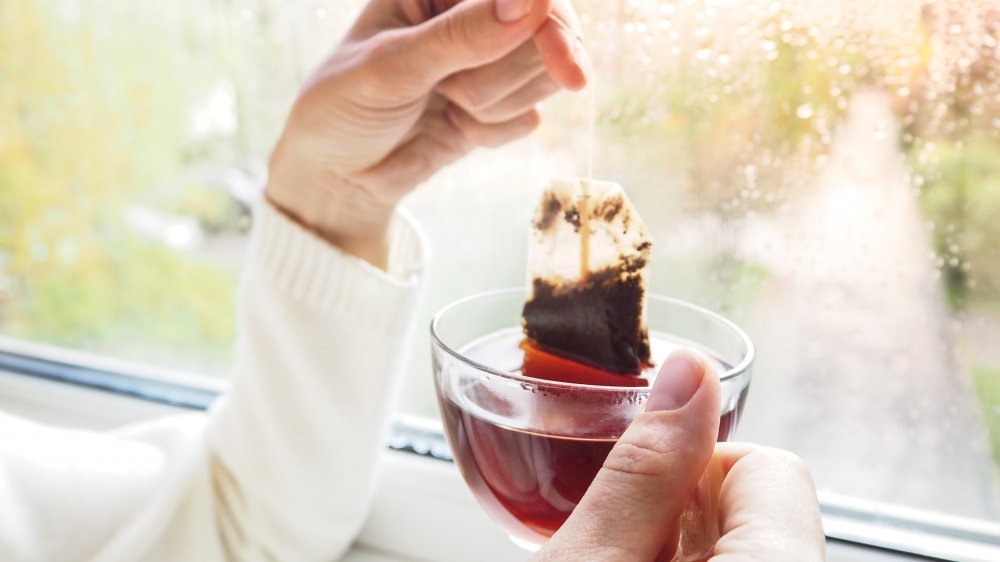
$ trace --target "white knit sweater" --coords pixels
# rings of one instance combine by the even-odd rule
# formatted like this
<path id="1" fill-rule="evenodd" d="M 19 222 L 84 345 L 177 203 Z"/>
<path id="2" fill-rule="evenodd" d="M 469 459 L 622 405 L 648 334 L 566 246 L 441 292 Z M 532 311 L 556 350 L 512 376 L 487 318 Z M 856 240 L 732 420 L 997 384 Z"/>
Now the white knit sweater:
<path id="1" fill-rule="evenodd" d="M 377 458 L 380 453 L 416 299 L 425 246 L 412 223 L 398 215 L 392 226 L 388 274 L 321 241 L 264 203 L 258 207 L 247 266 L 241 282 L 234 380 L 231 389 L 207 414 L 170 417 L 106 434 L 46 427 L 0 413 L 0 561 L 289 561 L 336 560 L 346 551 L 364 519 L 372 494 Z"/>

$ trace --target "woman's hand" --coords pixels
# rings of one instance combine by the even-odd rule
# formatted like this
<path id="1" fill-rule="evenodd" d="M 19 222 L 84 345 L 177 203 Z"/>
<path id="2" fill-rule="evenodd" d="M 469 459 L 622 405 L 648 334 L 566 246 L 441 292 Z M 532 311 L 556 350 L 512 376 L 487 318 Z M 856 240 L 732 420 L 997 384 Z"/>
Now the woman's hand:
<path id="1" fill-rule="evenodd" d="M 341 248 L 381 267 L 385 267 L 387 226 L 398 201 L 420 183 L 477 146 L 498 146 L 531 133 L 540 120 L 534 105 L 562 88 L 579 89 L 586 85 L 588 62 L 578 37 L 576 17 L 566 0 L 371 0 L 341 44 L 304 85 L 270 160 L 267 196 L 278 207 Z"/>
<path id="2" fill-rule="evenodd" d="M 533 560 L 537 562 L 646 562 L 671 560 L 677 548 L 681 515 L 694 493 L 703 512 L 683 525 L 686 536 L 720 537 L 706 559 L 715 562 L 753 560 L 776 562 L 808 562 L 824 560 L 824 538 L 814 486 L 806 465 L 799 458 L 785 451 L 735 443 L 715 443 L 719 420 L 719 380 L 713 375 L 706 376 L 704 364 L 697 356 L 677 352 L 667 360 L 651 392 L 645 412 L 635 420 L 616 445 L 589 490 L 561 529 L 546 543 Z"/>

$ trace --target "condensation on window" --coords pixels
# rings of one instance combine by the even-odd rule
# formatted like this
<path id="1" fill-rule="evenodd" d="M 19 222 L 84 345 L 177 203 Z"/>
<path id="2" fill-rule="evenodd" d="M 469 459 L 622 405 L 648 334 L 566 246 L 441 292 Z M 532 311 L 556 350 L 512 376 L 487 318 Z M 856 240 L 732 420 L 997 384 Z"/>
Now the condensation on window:
<path id="1" fill-rule="evenodd" d="M 759 358 L 739 438 L 792 449 L 810 462 L 820 491 L 992 520 L 1000 519 L 1000 42 L 1000 1 L 833 0 L 575 0 L 594 65 L 594 86 L 585 94 L 562 94 L 545 103 L 543 128 L 533 138 L 497 151 L 481 151 L 442 172 L 408 200 L 435 245 L 419 319 L 424 323 L 441 305 L 476 291 L 523 284 L 529 216 L 547 176 L 585 173 L 589 95 L 597 100 L 594 174 L 624 184 L 655 238 L 651 290 L 703 303 L 745 325 L 758 346 Z M 0 333 L 223 374 L 232 336 L 232 293 L 245 242 L 250 203 L 264 181 L 264 162 L 298 86 L 363 6 L 362 1 L 184 0 L 162 4 L 121 0 L 5 0 L 0 11 Z M 411 357 L 403 408 L 435 416 L 426 335 L 419 329 Z"/>
<path id="2" fill-rule="evenodd" d="M 655 236 L 652 290 L 689 298 L 726 313 L 748 327 L 760 353 L 740 438 L 794 449 L 813 466 L 820 492 L 855 496 L 996 520 L 1000 515 L 1000 245 L 1000 2 L 726 1 L 630 1 L 578 3 L 595 64 L 599 115 L 595 172 L 626 184 Z M 581 105 L 566 105 L 565 119 L 573 125 L 554 124 L 547 142 L 552 152 L 583 151 Z"/>

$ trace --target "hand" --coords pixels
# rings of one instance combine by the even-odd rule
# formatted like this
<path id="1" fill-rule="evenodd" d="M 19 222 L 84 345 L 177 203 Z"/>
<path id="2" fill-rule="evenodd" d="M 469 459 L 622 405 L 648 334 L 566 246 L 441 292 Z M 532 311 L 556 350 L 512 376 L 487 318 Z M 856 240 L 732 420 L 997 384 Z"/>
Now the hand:
<path id="1" fill-rule="evenodd" d="M 705 376 L 704 363 L 694 355 L 682 352 L 670 356 L 653 387 L 645 410 L 621 437 L 583 499 L 560 530 L 537 552 L 534 562 L 583 561 L 647 562 L 673 559 L 680 531 L 680 518 L 695 490 L 700 487 L 704 493 L 695 496 L 705 512 L 685 524 L 685 534 L 693 536 L 720 536 L 706 559 L 713 561 L 764 560 L 775 562 L 807 562 L 824 560 L 824 539 L 814 485 L 806 465 L 792 453 L 745 444 L 715 443 L 719 420 L 719 383 L 716 376 Z M 700 528 L 690 528 L 692 520 Z"/>
<path id="2" fill-rule="evenodd" d="M 536 103 L 563 88 L 579 89 L 586 85 L 587 59 L 579 40 L 576 16 L 565 0 L 371 0 L 344 40 L 303 87 L 270 160 L 267 197 L 282 210 L 348 252 L 385 267 L 387 226 L 397 203 L 408 192 L 439 170 L 478 146 L 498 146 L 530 133 L 540 123 Z"/>

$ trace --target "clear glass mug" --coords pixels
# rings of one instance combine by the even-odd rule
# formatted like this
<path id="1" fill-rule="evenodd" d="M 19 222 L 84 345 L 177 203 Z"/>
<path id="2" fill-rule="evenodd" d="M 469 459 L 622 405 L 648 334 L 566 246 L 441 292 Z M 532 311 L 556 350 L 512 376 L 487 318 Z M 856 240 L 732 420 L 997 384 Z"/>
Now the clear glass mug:
<path id="1" fill-rule="evenodd" d="M 525 289 L 507 289 L 469 296 L 443 308 L 432 321 L 432 358 L 437 395 L 448 440 L 461 473 L 481 505 L 518 544 L 534 550 L 558 529 L 579 501 L 619 437 L 644 407 L 650 387 L 611 387 L 548 381 L 524 376 L 518 372 L 523 361 L 521 311 L 525 297 Z M 737 425 L 750 382 L 755 349 L 746 333 L 726 318 L 695 305 L 667 297 L 649 295 L 646 305 L 653 363 L 658 367 L 672 350 L 682 346 L 696 348 L 715 361 L 722 388 L 719 441 L 727 440 Z M 698 559 L 718 538 L 717 528 L 695 538 L 691 530 L 699 528 L 708 511 L 701 508 L 708 491 L 696 491 L 682 520 L 681 546 L 677 560 Z"/>

